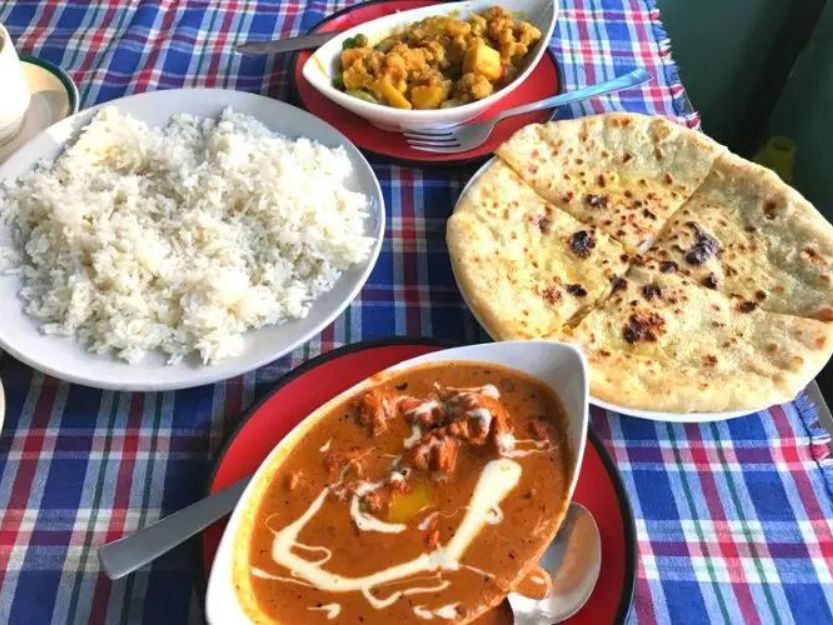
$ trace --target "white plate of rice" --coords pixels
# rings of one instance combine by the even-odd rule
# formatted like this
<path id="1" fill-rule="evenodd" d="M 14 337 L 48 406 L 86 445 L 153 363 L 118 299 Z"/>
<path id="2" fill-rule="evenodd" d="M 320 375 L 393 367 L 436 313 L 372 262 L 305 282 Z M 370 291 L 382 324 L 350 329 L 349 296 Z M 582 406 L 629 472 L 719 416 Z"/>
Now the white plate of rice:
<path id="1" fill-rule="evenodd" d="M 379 255 L 385 228 L 384 203 L 378 180 L 360 152 L 338 131 L 302 110 L 259 95 L 216 89 L 184 89 L 147 93 L 123 98 L 75 115 L 40 133 L 0 167 L 0 348 L 47 374 L 81 384 L 116 390 L 157 391 L 191 387 L 232 377 L 270 362 L 312 338 L 341 314 L 363 287 Z"/>

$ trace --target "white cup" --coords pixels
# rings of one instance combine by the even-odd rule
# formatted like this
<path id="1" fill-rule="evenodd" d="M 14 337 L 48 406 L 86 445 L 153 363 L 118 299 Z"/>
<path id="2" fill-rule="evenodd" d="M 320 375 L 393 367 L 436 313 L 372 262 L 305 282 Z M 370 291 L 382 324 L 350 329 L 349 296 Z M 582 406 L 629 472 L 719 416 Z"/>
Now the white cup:
<path id="1" fill-rule="evenodd" d="M 12 138 L 18 131 L 23 121 L 30 102 L 30 95 L 21 64 L 9 34 L 5 27 L 0 23 L 0 145 Z"/>

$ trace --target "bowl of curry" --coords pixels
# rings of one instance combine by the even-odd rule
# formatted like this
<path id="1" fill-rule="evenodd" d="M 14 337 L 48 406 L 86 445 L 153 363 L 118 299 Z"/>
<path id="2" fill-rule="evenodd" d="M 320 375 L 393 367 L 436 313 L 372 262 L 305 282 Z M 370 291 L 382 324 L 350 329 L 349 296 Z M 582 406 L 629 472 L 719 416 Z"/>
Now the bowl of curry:
<path id="1" fill-rule="evenodd" d="M 228 522 L 211 571 L 206 600 L 206 618 L 212 625 L 362 623 L 367 625 L 414 624 L 433 619 L 452 625 L 500 623 L 506 595 L 539 578 L 538 560 L 555 535 L 567 511 L 583 456 L 588 416 L 588 387 L 584 358 L 574 346 L 554 342 L 532 341 L 483 344 L 434 352 L 403 363 L 370 378 L 321 406 L 283 439 L 257 470 Z"/>
<path id="2" fill-rule="evenodd" d="M 324 44 L 307 60 L 302 69 L 303 77 L 325 97 L 384 129 L 401 130 L 463 122 L 475 117 L 526 79 L 544 54 L 554 28 L 557 10 L 555 0 L 467 0 L 463 2 L 437 4 L 384 16 L 345 31 Z"/>

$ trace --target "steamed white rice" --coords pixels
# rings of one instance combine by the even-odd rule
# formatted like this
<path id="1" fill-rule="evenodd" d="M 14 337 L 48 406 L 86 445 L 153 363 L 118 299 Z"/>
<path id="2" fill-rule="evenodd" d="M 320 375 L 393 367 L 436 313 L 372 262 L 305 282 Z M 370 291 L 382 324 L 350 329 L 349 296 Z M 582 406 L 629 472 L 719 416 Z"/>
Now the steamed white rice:
<path id="1" fill-rule="evenodd" d="M 22 273 L 20 296 L 27 313 L 41 322 L 44 333 L 74 336 L 95 353 L 110 353 L 130 362 L 140 361 L 149 350 L 162 350 L 172 363 L 195 351 L 206 364 L 241 353 L 246 330 L 305 317 L 314 299 L 330 289 L 343 271 L 368 257 L 373 240 L 363 235 L 369 200 L 344 186 L 352 167 L 343 148 L 331 149 L 305 139 L 293 141 L 274 134 L 251 117 L 226 110 L 215 120 L 184 115 L 174 116 L 165 129 L 151 127 L 110 107 L 99 112 L 79 137 L 54 163 L 43 165 L 0 190 L 0 216 L 11 221 L 15 235 L 15 264 Z"/>

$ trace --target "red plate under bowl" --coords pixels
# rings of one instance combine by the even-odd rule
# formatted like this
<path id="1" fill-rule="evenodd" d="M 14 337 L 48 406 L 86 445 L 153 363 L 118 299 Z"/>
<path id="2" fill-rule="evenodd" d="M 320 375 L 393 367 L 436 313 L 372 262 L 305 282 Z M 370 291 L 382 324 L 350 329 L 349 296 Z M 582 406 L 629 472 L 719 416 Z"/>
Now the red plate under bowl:
<path id="1" fill-rule="evenodd" d="M 209 493 L 214 493 L 253 473 L 273 448 L 295 425 L 325 402 L 369 376 L 400 362 L 445 347 L 437 342 L 403 338 L 354 344 L 331 351 L 307 362 L 282 378 L 271 393 L 254 407 L 242 421 L 221 452 L 213 475 L 209 481 Z M 592 595 L 583 609 L 566 622 L 575 625 L 603 625 L 624 623 L 630 609 L 635 575 L 635 530 L 630 506 L 617 471 L 597 436 L 591 430 L 573 500 L 582 504 L 593 514 L 600 530 L 602 543 L 602 561 L 600 577 Z M 202 534 L 202 554 L 205 573 L 209 572 L 225 523 L 219 521 Z"/>
<path id="2" fill-rule="evenodd" d="M 528 124 L 548 121 L 551 110 L 540 111 L 507 119 L 497 125 L 488 140 L 482 145 L 472 150 L 455 154 L 437 154 L 410 149 L 400 133 L 378 129 L 366 120 L 346 110 L 320 94 L 302 75 L 302 67 L 313 51 L 305 51 L 295 54 L 290 73 L 293 96 L 307 110 L 335 127 L 365 152 L 399 162 L 415 164 L 459 164 L 488 157 L 517 130 Z M 557 95 L 561 88 L 559 70 L 552 52 L 548 50 L 531 74 L 515 90 L 498 101 L 479 117 L 491 118 L 502 110 Z M 343 30 L 395 12 L 418 8 L 438 3 L 431 0 L 373 0 L 338 11 L 323 20 L 310 32 Z"/>

